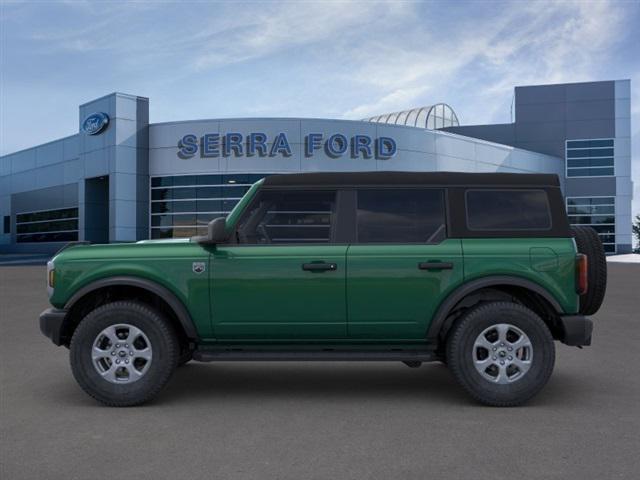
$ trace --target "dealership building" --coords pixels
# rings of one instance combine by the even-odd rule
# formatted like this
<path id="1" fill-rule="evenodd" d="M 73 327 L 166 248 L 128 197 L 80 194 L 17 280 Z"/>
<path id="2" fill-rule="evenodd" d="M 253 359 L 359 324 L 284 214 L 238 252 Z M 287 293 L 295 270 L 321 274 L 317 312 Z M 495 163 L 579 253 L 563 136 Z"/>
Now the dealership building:
<path id="1" fill-rule="evenodd" d="M 127 242 L 151 238 L 185 237 L 201 233 L 211 219 L 227 214 L 252 183 L 268 174 L 327 171 L 434 171 L 552 173 L 559 175 L 571 223 L 594 226 L 609 253 L 631 252 L 631 203 L 633 190 L 631 172 L 630 80 L 515 87 L 511 124 L 461 125 L 464 112 L 443 103 L 356 121 L 328 119 L 276 118 L 214 119 L 149 123 L 149 98 L 115 92 L 79 106 L 79 129 L 73 135 L 0 157 L 0 216 L 4 222 L 0 235 L 0 252 L 52 252 L 68 241 Z"/>

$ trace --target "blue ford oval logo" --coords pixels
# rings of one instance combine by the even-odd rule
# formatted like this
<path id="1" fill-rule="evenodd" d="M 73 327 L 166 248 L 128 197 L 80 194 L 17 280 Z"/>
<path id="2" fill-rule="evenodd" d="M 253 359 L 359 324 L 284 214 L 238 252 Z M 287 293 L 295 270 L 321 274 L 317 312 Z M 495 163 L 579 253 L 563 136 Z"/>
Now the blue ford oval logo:
<path id="1" fill-rule="evenodd" d="M 107 126 L 109 122 L 109 116 L 105 113 L 101 112 L 97 112 L 90 115 L 86 117 L 82 125 L 82 130 L 90 135 L 95 135 L 103 131 Z"/>

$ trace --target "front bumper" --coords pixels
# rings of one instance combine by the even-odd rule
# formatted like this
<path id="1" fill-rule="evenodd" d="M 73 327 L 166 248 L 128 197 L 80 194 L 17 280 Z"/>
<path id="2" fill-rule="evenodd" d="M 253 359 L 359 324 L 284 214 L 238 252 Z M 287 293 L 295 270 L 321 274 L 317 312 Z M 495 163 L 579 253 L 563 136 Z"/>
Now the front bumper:
<path id="1" fill-rule="evenodd" d="M 62 334 L 64 321 L 67 314 L 67 310 L 62 310 L 53 308 L 49 308 L 41 313 L 39 317 L 40 331 L 56 345 L 59 346 L 63 344 L 64 340 Z"/>
<path id="2" fill-rule="evenodd" d="M 560 336 L 559 340 L 563 343 L 570 346 L 586 346 L 591 345 L 591 340 L 593 328 L 593 322 L 588 318 L 581 315 L 574 315 L 570 316 L 564 316 L 560 317 Z"/>

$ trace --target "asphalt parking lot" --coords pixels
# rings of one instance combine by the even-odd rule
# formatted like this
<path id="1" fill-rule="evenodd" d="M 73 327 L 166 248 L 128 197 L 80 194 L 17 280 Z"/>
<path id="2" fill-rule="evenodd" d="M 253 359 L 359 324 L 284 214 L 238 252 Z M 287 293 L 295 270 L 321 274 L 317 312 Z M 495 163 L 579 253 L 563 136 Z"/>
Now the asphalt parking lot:
<path id="1" fill-rule="evenodd" d="M 500 409 L 478 406 L 463 393 L 443 366 L 433 363 L 414 370 L 396 363 L 240 363 L 190 364 L 178 370 L 166 390 L 151 404 L 126 410 L 102 407 L 81 391 L 70 374 L 67 349 L 57 348 L 38 332 L 37 315 L 48 306 L 44 285 L 45 270 L 42 266 L 0 267 L 0 479 L 34 479 L 321 479 L 534 478 L 591 479 L 638 478 L 640 467 L 640 313 L 640 265 L 609 264 L 609 287 L 604 307 L 596 317 L 594 346 L 581 350 L 559 345 L 555 373 L 544 391 L 524 408 Z"/>

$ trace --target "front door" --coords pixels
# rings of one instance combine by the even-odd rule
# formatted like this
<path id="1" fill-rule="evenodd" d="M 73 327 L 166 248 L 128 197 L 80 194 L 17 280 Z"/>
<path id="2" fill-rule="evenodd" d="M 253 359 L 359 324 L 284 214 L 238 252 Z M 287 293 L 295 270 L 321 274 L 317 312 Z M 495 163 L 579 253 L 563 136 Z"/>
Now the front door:
<path id="1" fill-rule="evenodd" d="M 235 233 L 238 244 L 218 245 L 212 252 L 211 272 L 212 276 L 211 293 L 212 317 L 216 338 L 230 340 L 293 340 L 342 338 L 346 336 L 346 245 L 335 245 L 336 191 L 308 191 L 264 190 L 258 194 L 241 219 Z"/>
<path id="2" fill-rule="evenodd" d="M 460 239 L 446 239 L 446 231 L 444 191 L 440 189 L 418 188 L 387 188 L 383 189 L 362 189 L 357 192 L 356 241 L 348 250 L 347 263 L 348 331 L 350 337 L 359 339 L 412 340 L 424 340 L 431 317 L 446 294 L 461 282 L 463 277 L 463 261 Z"/>

